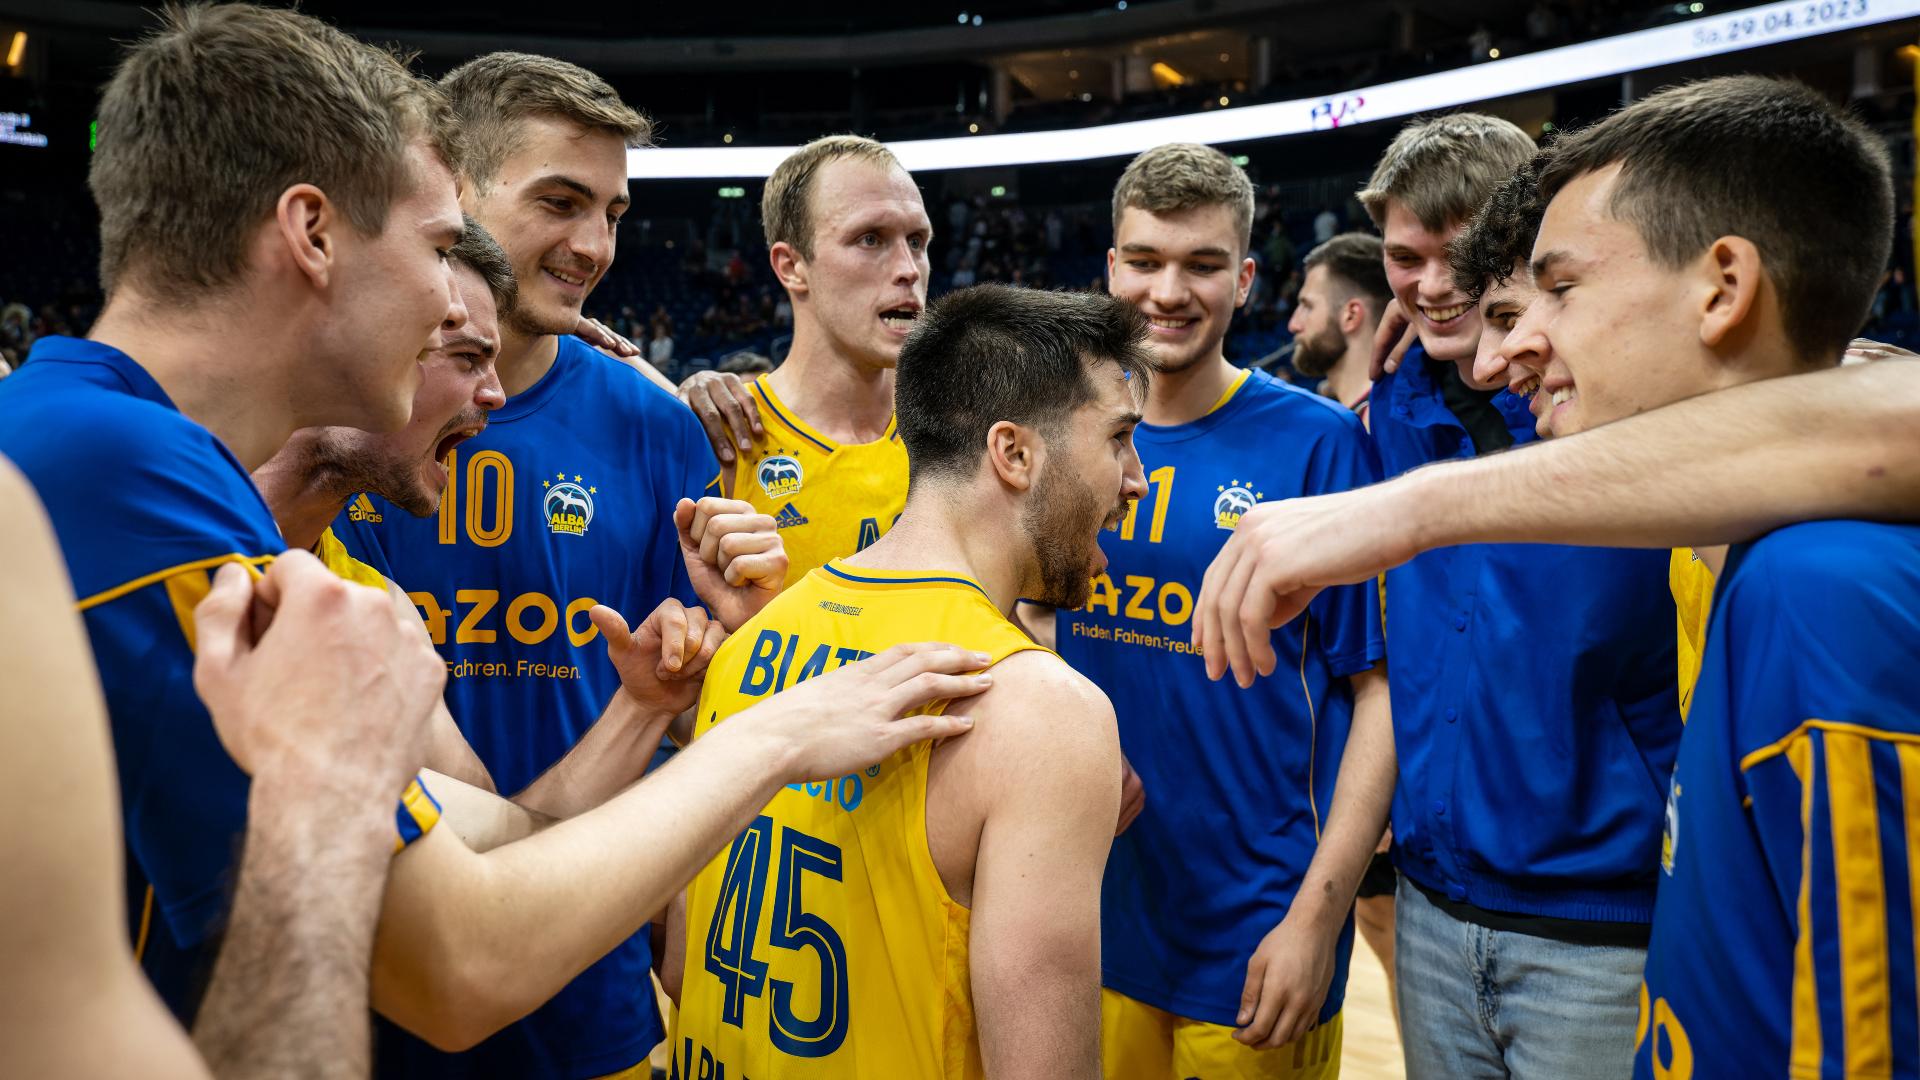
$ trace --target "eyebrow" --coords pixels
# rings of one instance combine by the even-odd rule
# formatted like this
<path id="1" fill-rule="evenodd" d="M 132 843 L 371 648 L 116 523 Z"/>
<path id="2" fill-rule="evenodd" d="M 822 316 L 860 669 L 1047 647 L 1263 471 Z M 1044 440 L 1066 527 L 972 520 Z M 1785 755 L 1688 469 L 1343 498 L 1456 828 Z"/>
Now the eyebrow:
<path id="1" fill-rule="evenodd" d="M 1122 425 L 1126 425 L 1130 426 L 1137 425 L 1143 421 L 1143 415 L 1137 411 L 1132 411 L 1115 416 L 1113 423 L 1117 426 Z"/>
<path id="2" fill-rule="evenodd" d="M 549 174 L 539 178 L 534 182 L 535 186 L 546 185 L 558 186 L 573 191 L 589 201 L 595 201 L 597 197 L 592 187 L 573 178 L 560 174 Z M 629 205 L 631 201 L 630 193 L 622 192 L 613 196 L 610 201 L 612 205 Z"/>
<path id="3" fill-rule="evenodd" d="M 1571 256 L 1564 251 L 1554 250 L 1542 255 L 1532 261 L 1531 266 L 1532 273 L 1536 281 L 1545 277 L 1559 264 L 1571 261 Z"/>
<path id="4" fill-rule="evenodd" d="M 1122 245 L 1119 250 L 1124 253 L 1133 254 L 1160 254 L 1159 249 L 1151 245 L 1136 242 Z M 1195 249 L 1187 253 L 1190 256 L 1230 257 L 1232 253 L 1222 248 L 1210 246 Z"/>
<path id="5" fill-rule="evenodd" d="M 492 339 L 477 334 L 466 332 L 460 332 L 446 340 L 444 348 L 448 351 L 471 345 L 478 348 L 486 359 L 492 359 L 497 355 L 498 343 Z"/>

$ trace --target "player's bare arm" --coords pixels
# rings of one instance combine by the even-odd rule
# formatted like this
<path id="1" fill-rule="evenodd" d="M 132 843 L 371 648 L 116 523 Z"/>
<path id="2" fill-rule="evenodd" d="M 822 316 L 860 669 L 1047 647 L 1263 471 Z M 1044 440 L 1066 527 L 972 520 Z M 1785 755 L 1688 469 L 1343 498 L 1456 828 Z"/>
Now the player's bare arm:
<path id="1" fill-rule="evenodd" d="M 1250 959 L 1235 1039 L 1250 1046 L 1274 1049 L 1290 1044 L 1315 1026 L 1334 972 L 1337 943 L 1361 881 L 1387 823 L 1396 776 L 1395 750 L 1385 664 L 1351 677 L 1354 702 L 1350 732 L 1337 777 L 1326 827 L 1287 915 L 1260 944 Z"/>
<path id="2" fill-rule="evenodd" d="M 0 1013 L 7 1017 L 9 1036 L 0 1041 L 0 1076 L 208 1076 L 185 1033 L 169 1016 L 127 950 L 119 809 L 106 711 L 80 617 L 49 526 L 27 484 L 0 458 L 0 563 L 9 568 L 6 587 L 0 590 L 0 625 L 21 629 L 0 652 L 0 682 L 9 688 L 0 729 L 0 811 L 13 825 L 0 833 L 0 856 L 12 883 L 0 893 Z"/>
<path id="3" fill-rule="evenodd" d="M 368 960 L 394 842 L 393 804 L 425 758 L 432 710 L 444 685 L 445 669 L 425 639 L 400 620 L 384 596 L 340 579 L 303 551 L 282 554 L 256 586 L 237 564 L 224 566 L 194 616 L 197 651 L 194 682 L 230 755 L 251 777 L 247 840 L 224 938 L 195 1027 L 194 1039 L 217 1072 L 250 1075 L 365 1076 L 369 1068 Z M 258 631 L 261 611 L 271 612 L 271 625 Z"/>
<path id="4" fill-rule="evenodd" d="M 1275 670 L 1266 630 L 1294 618 L 1321 588 L 1364 581 L 1427 550 L 1461 543 L 1529 542 L 1636 547 L 1707 545 L 1749 540 L 1787 522 L 1840 517 L 1911 521 L 1920 515 L 1920 364 L 1891 360 L 1763 381 L 1684 401 L 1513 452 L 1430 466 L 1358 491 L 1260 506 L 1248 514 L 1206 574 L 1193 618 L 1195 643 L 1206 651 L 1209 675 L 1218 678 L 1230 668 L 1243 685 Z"/>
<path id="5" fill-rule="evenodd" d="M 705 371 L 693 373 L 678 386 L 677 395 L 695 414 L 709 438 L 717 457 L 723 465 L 732 465 L 738 453 L 745 453 L 764 432 L 757 404 L 745 381 L 732 372 Z M 733 473 L 722 469 L 723 494 L 732 495 Z"/>
<path id="6" fill-rule="evenodd" d="M 804 683 L 736 715 L 653 775 L 598 808 L 481 854 L 461 843 L 457 828 L 437 828 L 395 859 L 374 950 L 373 999 L 375 1008 L 439 1048 L 464 1049 L 531 1011 L 651 918 L 788 782 L 844 774 L 881 760 L 902 746 L 970 731 L 972 721 L 962 716 L 902 716 L 932 700 L 972 697 L 993 683 L 991 676 L 975 674 L 986 658 L 953 645 L 903 645 Z"/>
<path id="7" fill-rule="evenodd" d="M 938 748 L 930 768 L 928 798 L 929 844 L 951 895 L 971 909 L 969 950 L 975 1015 L 986 1074 L 996 1080 L 1099 1077 L 1100 1073 L 1100 886 L 1120 804 L 1121 757 L 1112 706 L 1093 685 L 1050 654 L 1026 651 L 994 667 L 998 687 L 968 709 L 977 718 L 974 733 Z"/>

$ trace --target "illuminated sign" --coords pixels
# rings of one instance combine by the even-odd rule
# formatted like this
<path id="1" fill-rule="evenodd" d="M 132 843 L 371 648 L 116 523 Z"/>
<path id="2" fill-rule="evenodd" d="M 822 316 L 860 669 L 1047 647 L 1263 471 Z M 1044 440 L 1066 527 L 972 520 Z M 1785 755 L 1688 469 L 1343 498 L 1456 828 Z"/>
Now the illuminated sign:
<path id="1" fill-rule="evenodd" d="M 1220 109 L 1173 117 L 1064 130 L 892 142 L 888 146 L 909 171 L 1051 163 L 1125 156 L 1168 142 L 1230 143 L 1334 129 L 1549 89 L 1784 42 L 1877 25 L 1920 16 L 1920 0 L 1789 0 L 1769 5 L 1358 89 L 1335 96 Z M 629 151 L 629 176 L 636 178 L 723 178 L 768 176 L 794 146 L 730 146 L 713 148 L 636 149 Z"/>
<path id="2" fill-rule="evenodd" d="M 0 144 L 9 144 L 29 147 L 42 148 L 48 146 L 48 137 L 44 134 L 23 130 L 31 126 L 30 114 L 5 112 L 0 112 Z"/>

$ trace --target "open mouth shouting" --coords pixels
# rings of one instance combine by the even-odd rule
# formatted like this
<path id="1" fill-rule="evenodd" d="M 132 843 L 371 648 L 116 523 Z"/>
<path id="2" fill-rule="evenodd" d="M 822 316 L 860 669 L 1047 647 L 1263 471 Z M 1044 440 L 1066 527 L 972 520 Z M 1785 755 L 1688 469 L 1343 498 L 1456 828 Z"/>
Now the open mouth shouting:
<path id="1" fill-rule="evenodd" d="M 919 304 L 909 302 L 881 311 L 879 317 L 887 330 L 896 336 L 904 337 L 919 317 L 921 309 Z"/>
<path id="2" fill-rule="evenodd" d="M 478 435 L 485 429 L 487 422 L 486 414 L 481 414 L 477 421 L 464 417 L 456 418 L 453 426 L 448 429 L 434 446 L 432 459 L 445 472 L 448 457 L 458 445 Z"/>

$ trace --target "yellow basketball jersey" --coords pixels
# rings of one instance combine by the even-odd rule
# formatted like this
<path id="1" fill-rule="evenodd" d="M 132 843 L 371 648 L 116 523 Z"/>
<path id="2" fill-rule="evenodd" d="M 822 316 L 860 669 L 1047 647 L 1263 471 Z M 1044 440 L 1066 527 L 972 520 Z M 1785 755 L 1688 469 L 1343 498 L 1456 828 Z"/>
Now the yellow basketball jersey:
<path id="1" fill-rule="evenodd" d="M 1700 673 L 1708 623 L 1711 610 L 1714 582 L 1712 572 L 1690 547 L 1674 548 L 1670 559 L 1669 584 L 1676 605 L 1679 708 L 1684 722 L 1690 708 L 1693 691 Z"/>
<path id="2" fill-rule="evenodd" d="M 926 801 L 930 744 L 921 742 L 860 773 L 787 787 L 688 888 L 685 976 L 672 1045 L 675 1077 L 970 1080 L 982 1076 L 968 977 L 969 911 L 950 898 L 936 870 L 927 840 Z M 828 562 L 785 591 L 720 648 L 707 672 L 694 738 L 773 692 L 906 641 L 945 640 L 1001 658 L 1037 646 L 1004 617 L 975 582 L 959 576 L 878 571 Z"/>
<path id="3" fill-rule="evenodd" d="M 774 395 L 764 376 L 751 384 L 759 405 L 765 433 L 750 450 L 736 458 L 733 496 L 774 517 L 790 561 L 784 585 L 789 586 L 830 559 L 850 555 L 865 548 L 886 532 L 904 508 L 908 481 L 907 456 L 891 420 L 884 436 L 875 442 L 843 446 L 833 442 L 804 422 Z"/>
<path id="4" fill-rule="evenodd" d="M 337 576 L 351 582 L 385 591 L 388 587 L 386 578 L 376 569 L 353 557 L 339 540 L 332 529 L 327 527 L 314 547 L 313 552 L 327 568 Z"/>

